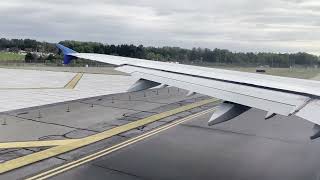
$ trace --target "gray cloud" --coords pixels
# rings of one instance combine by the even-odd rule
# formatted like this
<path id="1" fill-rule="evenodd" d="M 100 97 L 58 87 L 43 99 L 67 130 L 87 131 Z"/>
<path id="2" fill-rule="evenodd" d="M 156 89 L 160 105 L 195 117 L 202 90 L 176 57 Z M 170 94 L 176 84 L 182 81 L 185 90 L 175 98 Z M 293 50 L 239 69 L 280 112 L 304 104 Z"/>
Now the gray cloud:
<path id="1" fill-rule="evenodd" d="M 315 0 L 221 0 L 214 1 L 208 0 L 191 0 L 164 0 L 160 1 L 150 0 L 93 0 L 89 1 L 81 0 L 71 0 L 67 1 L 57 0 L 53 1 L 45 0 L 12 0 L 7 2 L 0 2 L 0 36 L 11 38 L 33 38 L 53 42 L 68 39 L 87 41 L 97 41 L 111 44 L 128 43 L 158 46 L 177 46 L 189 48 L 195 46 L 213 48 L 223 48 L 235 51 L 252 51 L 293 52 L 304 51 L 320 55 L 320 11 L 320 3 Z"/>

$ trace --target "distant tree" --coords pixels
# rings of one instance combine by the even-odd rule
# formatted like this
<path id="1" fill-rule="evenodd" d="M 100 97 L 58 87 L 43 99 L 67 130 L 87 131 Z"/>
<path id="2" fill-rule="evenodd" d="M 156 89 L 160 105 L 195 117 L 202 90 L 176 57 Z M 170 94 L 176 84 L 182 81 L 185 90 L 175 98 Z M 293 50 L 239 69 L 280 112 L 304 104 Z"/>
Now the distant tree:
<path id="1" fill-rule="evenodd" d="M 37 58 L 36 57 L 35 55 L 31 53 L 27 53 L 25 57 L 25 61 L 26 63 L 30 63 L 35 62 L 33 61 Z"/>
<path id="2" fill-rule="evenodd" d="M 49 56 L 47 56 L 44 60 L 45 62 L 50 63 L 55 63 L 56 61 L 56 59 L 54 55 L 53 54 L 49 54 Z"/>
<path id="3" fill-rule="evenodd" d="M 55 59 L 55 56 L 52 54 L 51 54 L 45 59 L 51 61 Z"/>

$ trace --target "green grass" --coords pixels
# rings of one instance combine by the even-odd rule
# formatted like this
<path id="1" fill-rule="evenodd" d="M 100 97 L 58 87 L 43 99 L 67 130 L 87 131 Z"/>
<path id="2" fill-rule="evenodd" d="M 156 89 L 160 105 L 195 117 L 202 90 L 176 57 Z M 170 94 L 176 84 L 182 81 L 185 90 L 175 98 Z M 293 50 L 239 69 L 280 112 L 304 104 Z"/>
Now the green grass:
<path id="1" fill-rule="evenodd" d="M 2 52 L 0 52 L 0 61 L 24 61 L 25 57 L 25 55 L 21 55 L 16 53 Z"/>

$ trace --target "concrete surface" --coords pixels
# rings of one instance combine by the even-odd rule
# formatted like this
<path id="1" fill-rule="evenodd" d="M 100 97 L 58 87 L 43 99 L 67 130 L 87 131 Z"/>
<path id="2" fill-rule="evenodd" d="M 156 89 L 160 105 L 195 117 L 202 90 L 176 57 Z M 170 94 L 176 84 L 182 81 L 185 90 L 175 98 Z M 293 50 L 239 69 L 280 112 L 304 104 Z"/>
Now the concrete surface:
<path id="1" fill-rule="evenodd" d="M 112 120 L 123 118 L 126 118 L 124 123 L 127 123 L 130 118 L 138 119 L 178 107 L 180 104 L 168 106 L 167 109 L 165 105 L 180 101 L 189 98 L 184 95 L 188 92 L 182 90 L 178 92 L 176 88 L 169 88 L 172 90 L 168 93 L 167 89 L 158 89 L 158 95 L 152 90 L 148 90 L 145 92 L 146 96 L 141 92 L 130 93 L 131 100 L 129 99 L 129 95 L 126 93 L 110 95 L 99 97 L 74 101 L 66 103 L 62 103 L 24 110 L 13 111 L 0 116 L 0 124 L 7 124 L 5 125 L 0 125 L 0 142 L 19 141 L 24 141 L 37 140 L 45 136 L 61 136 L 74 130 L 81 130 L 94 132 L 98 132 L 104 130 L 101 126 L 96 126 L 105 123 L 109 123 L 109 125 L 119 125 L 122 123 L 116 123 Z M 190 98 L 201 97 L 201 95 L 197 95 Z"/>
<path id="2" fill-rule="evenodd" d="M 0 68 L 7 69 L 20 69 L 31 70 L 44 71 L 63 72 L 67 72 L 78 73 L 80 72 L 92 74 L 93 73 L 101 74 L 116 75 L 128 75 L 125 73 L 114 70 L 114 67 L 110 66 L 111 67 L 72 67 L 64 66 L 66 67 L 60 66 L 42 66 L 38 64 L 34 66 L 28 64 L 24 64 L 27 66 L 1 66 L 0 64 Z"/>
<path id="3" fill-rule="evenodd" d="M 71 80 L 75 73 L 63 72 L 40 71 L 39 71 L 16 69 L 6 69 L 0 68 L 0 89 L 7 88 L 35 88 L 46 87 L 50 88 L 62 87 Z"/>
<path id="4" fill-rule="evenodd" d="M 10 69 L 6 69 L 0 68 L 0 113 L 3 112 L 43 105 L 86 98 L 119 93 L 125 92 L 137 79 L 129 76 L 119 75 L 95 74 L 84 74 L 74 89 L 65 89 L 64 86 L 77 74 L 68 72 L 60 72 L 46 71 L 32 70 Z"/>

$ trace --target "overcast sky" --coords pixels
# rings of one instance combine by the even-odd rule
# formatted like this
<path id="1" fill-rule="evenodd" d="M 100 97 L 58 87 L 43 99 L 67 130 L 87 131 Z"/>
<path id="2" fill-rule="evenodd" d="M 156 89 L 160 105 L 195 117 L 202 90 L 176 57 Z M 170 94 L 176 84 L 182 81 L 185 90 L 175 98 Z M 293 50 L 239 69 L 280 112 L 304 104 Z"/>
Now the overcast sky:
<path id="1" fill-rule="evenodd" d="M 196 0 L 86 0 L 1 0 L 0 5 L 0 37 L 11 38 L 30 38 L 52 42 L 58 42 L 62 40 L 96 41 L 111 44 L 132 43 L 137 45 L 142 44 L 146 46 L 176 46 L 188 48 L 196 47 L 223 48 L 233 51 L 270 52 L 294 52 L 303 51 L 320 55 L 320 0 Z"/>

